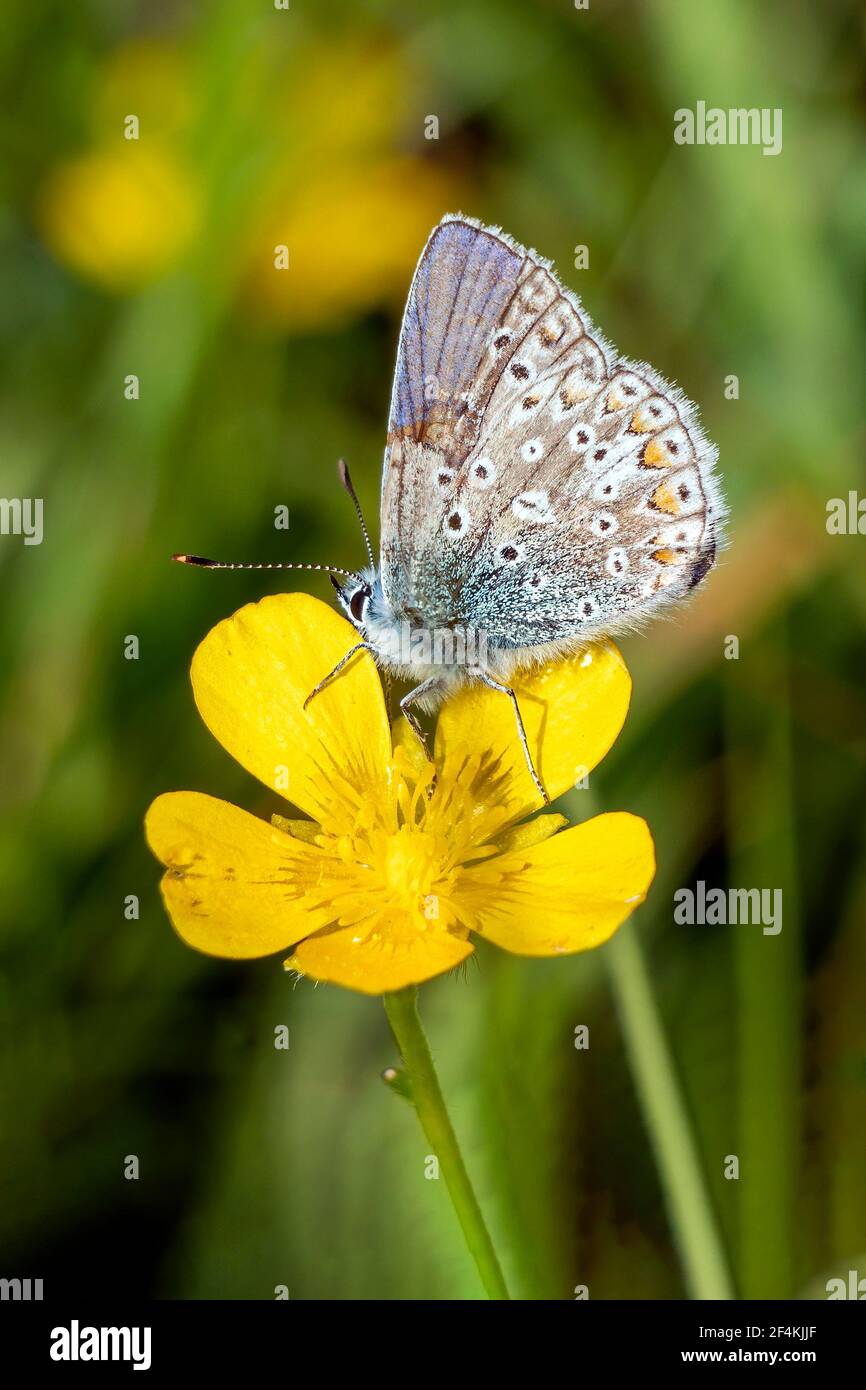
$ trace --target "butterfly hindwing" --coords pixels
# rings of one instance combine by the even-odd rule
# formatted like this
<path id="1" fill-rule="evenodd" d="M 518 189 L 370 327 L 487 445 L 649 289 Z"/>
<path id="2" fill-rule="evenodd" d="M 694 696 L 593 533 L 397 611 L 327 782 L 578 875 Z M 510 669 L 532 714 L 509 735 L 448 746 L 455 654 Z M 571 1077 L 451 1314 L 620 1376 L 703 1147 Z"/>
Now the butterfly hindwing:
<path id="1" fill-rule="evenodd" d="M 647 366 L 620 362 L 591 324 L 576 297 L 561 286 L 547 263 L 494 230 L 461 218 L 448 218 L 435 229 L 419 262 L 404 317 L 392 403 L 382 496 L 382 577 L 385 594 L 395 607 L 429 625 L 463 622 L 484 630 L 492 645 L 509 648 L 533 647 L 625 628 L 695 585 L 712 565 L 722 507 L 712 470 L 716 454 L 701 432 L 691 403 Z"/>

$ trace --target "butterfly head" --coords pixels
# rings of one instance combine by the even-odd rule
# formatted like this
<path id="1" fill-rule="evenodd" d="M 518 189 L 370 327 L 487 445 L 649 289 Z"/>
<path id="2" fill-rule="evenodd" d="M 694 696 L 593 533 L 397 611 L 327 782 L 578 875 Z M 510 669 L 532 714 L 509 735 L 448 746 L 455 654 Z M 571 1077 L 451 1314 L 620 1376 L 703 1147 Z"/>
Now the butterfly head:
<path id="1" fill-rule="evenodd" d="M 415 666 L 416 660 L 412 653 L 412 635 L 416 628 L 415 620 L 418 615 L 407 610 L 396 611 L 384 594 L 379 573 L 373 565 L 350 576 L 342 582 L 332 575 L 331 579 L 341 606 L 363 641 L 374 654 L 378 665 L 395 673 Z"/>
<path id="2" fill-rule="evenodd" d="M 360 633 L 364 634 L 367 626 L 370 606 L 373 599 L 376 582 L 375 572 L 370 570 L 349 576 L 347 581 L 341 582 L 333 573 L 330 577 L 340 603 L 350 621 Z"/>

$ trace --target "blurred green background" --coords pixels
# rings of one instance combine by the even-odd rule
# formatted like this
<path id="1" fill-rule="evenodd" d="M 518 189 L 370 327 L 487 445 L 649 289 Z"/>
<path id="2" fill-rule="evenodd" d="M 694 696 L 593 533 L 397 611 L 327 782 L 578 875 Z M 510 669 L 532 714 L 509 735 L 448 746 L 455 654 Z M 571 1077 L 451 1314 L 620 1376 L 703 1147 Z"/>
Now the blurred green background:
<path id="1" fill-rule="evenodd" d="M 653 363 L 699 402 L 731 499 L 731 547 L 693 605 L 622 645 L 636 684 L 629 721 L 611 756 L 567 810 L 628 809 L 646 816 L 658 842 L 659 877 L 635 921 L 740 1295 L 823 1297 L 826 1278 L 866 1267 L 866 971 L 864 830 L 866 539 L 826 533 L 827 500 L 866 488 L 862 467 L 863 314 L 860 299 L 865 206 L 863 12 L 852 2 L 596 0 L 583 12 L 565 0 L 328 1 L 186 3 L 41 5 L 9 0 L 0 36 L 4 92 L 0 310 L 3 497 L 44 497 L 44 544 L 0 536 L 0 765 L 2 769 L 0 1274 L 45 1277 L 47 1297 L 69 1288 L 177 1298 L 270 1298 L 280 1283 L 297 1299 L 479 1297 L 442 1183 L 424 1181 L 425 1144 L 412 1113 L 378 1079 L 396 1055 L 377 1001 L 285 979 L 277 958 L 246 966 L 205 960 L 179 944 L 164 915 L 141 821 L 150 798 L 171 787 L 205 790 L 267 816 L 277 803 L 224 754 L 197 719 L 187 677 L 192 649 L 215 621 L 284 582 L 258 574 L 205 574 L 171 566 L 171 551 L 359 564 L 362 546 L 333 462 L 345 454 L 368 512 L 374 517 L 399 313 L 423 239 L 443 212 L 462 208 L 548 254 L 620 352 Z M 607 949 L 563 961 L 520 960 L 481 946 L 469 971 L 423 988 L 422 1009 L 467 1158 L 515 1292 L 525 1297 L 678 1298 L 687 1290 L 622 1038 Z M 784 151 L 674 145 L 673 111 L 696 104 L 783 108 Z M 784 890 L 784 930 L 674 925 L 672 893 L 693 882 Z M 274 271 L 274 245 L 289 246 L 290 270 Z M 278 1023 L 290 1025 L 290 1051 L 273 1048 Z M 273 529 L 277 506 L 290 507 L 290 532 Z M 740 1180 L 723 1178 L 727 1154 L 740 1157 Z M 586 1023 L 590 1050 L 574 1050 L 574 1028 Z M 140 118 L 139 141 L 123 139 L 128 114 Z M 139 1181 L 122 1176 L 129 1154 L 140 1157 Z M 124 659 L 126 635 L 139 636 L 139 660 Z M 139 920 L 123 915 L 128 894 L 140 897 Z"/>

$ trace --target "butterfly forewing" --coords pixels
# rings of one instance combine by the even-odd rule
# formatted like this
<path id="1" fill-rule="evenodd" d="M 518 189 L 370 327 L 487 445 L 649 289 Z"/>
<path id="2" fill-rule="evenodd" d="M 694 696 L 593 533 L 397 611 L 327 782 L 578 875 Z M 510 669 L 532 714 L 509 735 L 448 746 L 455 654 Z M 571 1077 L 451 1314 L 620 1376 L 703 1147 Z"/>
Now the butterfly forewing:
<path id="1" fill-rule="evenodd" d="M 398 611 L 429 625 L 464 623 L 485 631 L 492 645 L 518 650 L 632 626 L 659 605 L 685 594 L 710 569 L 716 548 L 722 501 L 712 471 L 716 455 L 697 425 L 694 407 L 648 366 L 620 361 L 592 326 L 576 297 L 560 285 L 548 264 L 499 233 L 462 218 L 448 218 L 435 229 L 420 260 L 412 285 L 401 332 L 382 493 L 382 578 L 385 595 Z"/>

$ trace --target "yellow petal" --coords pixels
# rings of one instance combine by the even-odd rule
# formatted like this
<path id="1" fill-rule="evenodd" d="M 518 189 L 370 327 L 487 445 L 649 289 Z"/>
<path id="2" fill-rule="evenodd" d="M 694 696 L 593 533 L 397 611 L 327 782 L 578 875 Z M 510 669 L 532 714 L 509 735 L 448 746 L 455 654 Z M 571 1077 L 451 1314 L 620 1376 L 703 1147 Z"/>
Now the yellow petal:
<path id="1" fill-rule="evenodd" d="M 365 801 L 381 808 L 387 804 L 390 736 L 381 683 L 370 653 L 361 652 L 316 695 L 305 712 L 304 700 L 360 638 L 350 624 L 329 607 L 311 596 L 298 593 L 271 596 L 249 605 L 215 627 L 200 644 L 193 658 L 191 674 L 195 699 L 205 724 L 231 755 L 250 772 L 335 833 L 348 832 L 355 824 Z"/>
<path id="2" fill-rule="evenodd" d="M 480 935 L 517 954 L 544 956 L 575 952 L 595 947 L 605 941 L 644 899 L 655 873 L 654 845 L 645 821 L 627 813 L 608 813 L 560 833 L 526 851 L 467 868 L 460 889 L 460 906 L 466 906 Z"/>
<path id="3" fill-rule="evenodd" d="M 517 673 L 512 680 L 535 767 L 552 801 L 596 767 L 614 742 L 625 720 L 632 684 L 621 654 L 612 642 L 598 642 L 534 670 Z M 480 832 L 489 835 L 543 805 L 530 775 L 519 738 L 512 701 L 505 695 L 481 685 L 464 686 L 442 709 L 436 730 L 436 759 L 441 766 L 443 786 L 457 779 L 466 786 L 471 778 Z"/>
<path id="4" fill-rule="evenodd" d="M 285 963 L 286 967 L 319 981 L 330 982 L 368 994 L 377 995 L 422 982 L 453 968 L 468 957 L 474 950 L 471 942 L 432 924 L 424 931 L 389 930 L 385 927 L 369 934 L 352 927 L 326 932 L 303 941 Z"/>
<path id="5" fill-rule="evenodd" d="M 304 883 L 316 878 L 316 857 L 322 853 L 228 803 L 196 792 L 176 792 L 158 796 L 147 812 L 145 827 L 149 846 L 168 870 L 161 883 L 165 905 L 175 930 L 186 943 L 207 954 L 230 958 L 257 958 L 286 948 L 308 933 L 320 929 L 332 916 L 323 908 L 307 909 L 303 899 Z"/>

